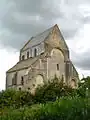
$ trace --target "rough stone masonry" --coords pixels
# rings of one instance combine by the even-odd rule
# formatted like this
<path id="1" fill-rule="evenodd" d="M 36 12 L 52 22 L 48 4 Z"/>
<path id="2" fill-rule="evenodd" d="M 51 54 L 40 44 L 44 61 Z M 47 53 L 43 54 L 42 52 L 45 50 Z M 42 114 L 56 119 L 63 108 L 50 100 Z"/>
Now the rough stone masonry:
<path id="1" fill-rule="evenodd" d="M 11 88 L 13 88 L 21 90 L 29 90 L 32 92 L 35 90 L 38 85 L 42 85 L 50 80 L 54 78 L 55 75 L 61 80 L 63 76 L 63 79 L 65 84 L 69 85 L 74 88 L 77 88 L 79 79 L 78 74 L 75 68 L 70 59 L 69 54 L 69 50 L 67 45 L 57 25 L 57 24 L 52 27 L 39 34 L 34 37 L 30 37 L 32 38 L 22 47 L 20 51 L 19 62 L 14 66 L 6 72 L 6 89 Z"/>

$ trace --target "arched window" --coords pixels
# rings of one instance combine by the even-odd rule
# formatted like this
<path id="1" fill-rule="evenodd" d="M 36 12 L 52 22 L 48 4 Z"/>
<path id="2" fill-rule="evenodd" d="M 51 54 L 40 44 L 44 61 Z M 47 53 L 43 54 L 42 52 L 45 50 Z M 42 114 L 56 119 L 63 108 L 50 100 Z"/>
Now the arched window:
<path id="1" fill-rule="evenodd" d="M 30 90 L 29 86 L 28 89 L 29 90 Z"/>
<path id="2" fill-rule="evenodd" d="M 17 85 L 17 73 L 15 73 L 12 79 L 12 85 Z"/>
<path id="3" fill-rule="evenodd" d="M 29 57 L 29 50 L 27 53 L 27 60 Z"/>
<path id="4" fill-rule="evenodd" d="M 14 85 L 14 76 L 12 79 L 12 85 Z"/>
<path id="5" fill-rule="evenodd" d="M 19 91 L 21 91 L 21 87 L 19 87 Z"/>
<path id="6" fill-rule="evenodd" d="M 21 76 L 21 85 L 24 85 L 24 78 L 25 77 Z"/>
<path id="7" fill-rule="evenodd" d="M 59 64 L 57 64 L 57 70 L 59 70 Z"/>
<path id="8" fill-rule="evenodd" d="M 34 57 L 38 56 L 37 55 L 37 49 L 35 47 L 34 52 Z"/>
<path id="9" fill-rule="evenodd" d="M 71 82 L 71 87 L 74 88 L 76 87 L 76 83 L 75 79 L 72 79 Z"/>
<path id="10" fill-rule="evenodd" d="M 22 58 L 23 61 L 25 59 L 25 55 L 23 55 Z"/>

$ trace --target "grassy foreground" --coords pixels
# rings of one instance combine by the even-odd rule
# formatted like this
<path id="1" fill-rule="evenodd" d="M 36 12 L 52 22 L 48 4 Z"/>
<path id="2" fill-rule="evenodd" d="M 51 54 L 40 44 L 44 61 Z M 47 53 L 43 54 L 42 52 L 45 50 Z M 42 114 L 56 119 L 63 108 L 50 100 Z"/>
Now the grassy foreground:
<path id="1" fill-rule="evenodd" d="M 10 108 L 5 110 L 5 107 L 4 109 L 4 113 L 3 110 L 0 112 L 1 116 L 0 115 L 0 120 L 81 120 L 79 119 L 86 120 L 90 120 L 90 99 L 87 98 L 83 99 L 85 98 L 75 97 L 61 97 L 61 98 L 57 100 L 54 102 L 49 102 L 45 104 L 37 104 L 26 107 L 26 106 L 22 108 L 16 109 L 14 109 Z"/>
<path id="2" fill-rule="evenodd" d="M 58 83 L 58 79 L 56 78 L 51 82 L 41 87 L 39 86 L 36 90 L 35 96 L 34 94 L 33 96 L 30 92 L 26 91 L 16 91 L 12 89 L 12 90 L 9 89 L 5 91 L 1 91 L 0 94 L 0 120 L 90 120 L 90 77 L 88 77 L 83 79 L 84 81 L 83 83 L 79 83 L 79 85 L 78 89 L 72 89 L 71 87 L 63 85 L 63 81 L 59 82 Z"/>

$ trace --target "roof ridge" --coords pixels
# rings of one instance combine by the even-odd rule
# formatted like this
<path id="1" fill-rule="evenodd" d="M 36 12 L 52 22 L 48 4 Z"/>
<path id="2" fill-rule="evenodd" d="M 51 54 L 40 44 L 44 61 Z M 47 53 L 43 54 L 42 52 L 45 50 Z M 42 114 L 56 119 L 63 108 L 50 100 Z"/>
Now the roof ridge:
<path id="1" fill-rule="evenodd" d="M 56 24 L 51 27 L 47 29 L 42 32 L 39 33 L 29 39 L 26 43 L 21 49 L 21 50 L 31 41 L 35 38 L 43 34 L 48 31 L 49 31 L 49 34 L 50 32 L 49 30 L 51 29 L 51 32 L 55 26 L 57 26 L 57 24 Z"/>
<path id="2" fill-rule="evenodd" d="M 37 35 L 38 36 L 51 29 L 55 27 L 56 23 L 55 25 L 47 29 L 42 32 L 39 33 L 33 37 L 34 39 Z"/>
<path id="3" fill-rule="evenodd" d="M 36 63 L 36 60 L 37 61 L 45 54 L 41 55 L 40 55 L 36 57 L 34 57 L 30 60 L 31 59 L 27 59 L 27 60 L 16 63 L 13 67 L 9 69 L 6 73 L 8 73 L 22 69 L 22 67 L 21 68 L 17 68 L 18 65 L 25 63 L 28 61 L 29 61 L 33 62 L 29 65 L 29 64 L 25 66 L 23 66 L 23 68 L 28 68 L 35 63 Z M 33 59 L 34 61 L 32 61 Z M 15 69 L 15 67 L 16 67 L 16 68 Z M 14 70 L 13 71 L 13 69 L 14 69 Z"/>

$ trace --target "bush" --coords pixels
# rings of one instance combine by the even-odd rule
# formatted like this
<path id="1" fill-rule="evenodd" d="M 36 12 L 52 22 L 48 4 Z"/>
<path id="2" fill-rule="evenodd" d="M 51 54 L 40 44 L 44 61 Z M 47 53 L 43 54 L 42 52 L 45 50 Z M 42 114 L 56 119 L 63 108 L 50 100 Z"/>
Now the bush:
<path id="1" fill-rule="evenodd" d="M 43 84 L 45 85 L 41 87 L 39 86 L 36 90 L 35 96 L 34 94 L 33 96 L 30 92 L 24 91 L 16 91 L 12 89 L 11 89 L 4 91 L 0 92 L 0 108 L 6 109 L 7 108 L 19 108 L 25 106 L 29 106 L 33 104 L 42 103 L 46 103 L 50 101 L 52 101 L 52 102 L 57 100 L 59 98 L 63 96 L 79 96 L 83 98 L 85 98 L 86 97 L 86 89 L 88 85 L 88 88 L 90 88 L 89 81 L 88 82 L 86 78 L 86 82 L 84 82 L 84 83 L 80 85 L 78 89 L 72 89 L 72 88 L 67 86 L 64 84 L 63 83 L 62 79 L 60 83 L 57 77 L 55 77 L 52 81 L 46 84 Z M 90 92 L 89 93 L 87 90 L 88 94 L 90 94 Z M 87 79 L 90 80 L 90 78 Z"/>
<path id="2" fill-rule="evenodd" d="M 37 87 L 35 95 L 31 95 L 31 93 L 26 91 L 20 91 L 10 90 L 0 92 L 0 120 L 47 120 L 81 120 L 79 119 L 85 120 L 89 120 L 90 118 L 90 113 L 89 115 L 90 107 L 90 98 L 88 97 L 86 97 L 86 91 L 82 88 L 86 88 L 86 84 L 83 84 L 83 86 L 80 85 L 78 89 L 73 89 L 63 84 L 63 81 L 60 82 L 59 83 L 57 78 L 55 78 L 55 79 L 41 87 Z"/>
<path id="3" fill-rule="evenodd" d="M 40 104 L 29 107 L 24 107 L 23 109 L 13 110 L 8 111 L 8 112 L 1 116 L 0 120 L 81 120 L 79 119 L 85 120 L 89 120 L 90 118 L 90 100 L 78 97 L 63 97 L 54 102 L 50 102 L 46 104 Z"/>
<path id="4" fill-rule="evenodd" d="M 52 82 L 48 82 L 50 83 L 43 85 L 45 86 L 39 87 L 36 89 L 36 93 L 34 97 L 35 104 L 36 103 L 46 103 L 48 101 L 54 101 L 59 98 L 63 96 L 76 96 L 77 94 L 77 90 L 73 89 L 72 88 L 67 86 L 62 83 L 62 80 L 60 83 L 59 81 L 54 79 Z"/>
<path id="5" fill-rule="evenodd" d="M 8 107 L 6 108 L 10 107 L 9 108 L 11 107 L 14 108 L 18 108 L 24 106 L 25 105 L 29 105 L 33 104 L 33 97 L 29 92 L 23 91 L 16 91 L 12 89 L 8 89 L 10 90 L 2 91 L 0 94 L 0 108 L 4 109 L 4 108 Z"/>
<path id="6" fill-rule="evenodd" d="M 81 79 L 81 82 L 79 84 L 79 91 L 77 92 L 79 92 L 81 96 L 86 97 L 90 97 L 90 77 L 88 76 L 85 78 Z"/>
<path id="7" fill-rule="evenodd" d="M 37 88 L 36 91 L 35 95 L 33 95 L 29 92 L 25 91 L 16 91 L 12 89 L 6 90 L 7 91 L 2 91 L 0 94 L 0 108 L 4 108 L 3 109 L 7 107 L 8 108 L 19 108 L 25 106 L 29 106 L 33 104 L 40 103 L 47 103 L 48 101 L 52 101 L 52 102 L 57 100 L 59 98 L 63 96 L 76 96 L 76 95 L 80 96 L 85 97 L 85 92 L 83 88 L 82 90 L 82 87 L 76 90 L 69 87 L 63 84 L 63 81 L 59 82 L 60 81 L 56 78 L 54 79 L 50 82 L 48 84 L 44 84 L 44 86 L 40 87 Z"/>

